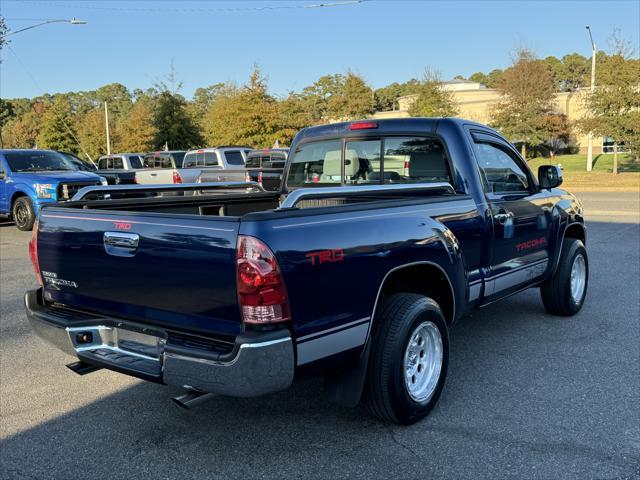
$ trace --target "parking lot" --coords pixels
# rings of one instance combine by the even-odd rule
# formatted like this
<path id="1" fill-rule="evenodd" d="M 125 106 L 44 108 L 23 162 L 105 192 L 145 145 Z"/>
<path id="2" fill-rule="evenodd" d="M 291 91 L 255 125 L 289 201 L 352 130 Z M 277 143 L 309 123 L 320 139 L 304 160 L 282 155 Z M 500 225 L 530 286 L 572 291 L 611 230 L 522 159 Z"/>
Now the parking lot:
<path id="1" fill-rule="evenodd" d="M 63 366 L 73 359 L 38 340 L 31 332 L 23 312 L 22 294 L 35 283 L 26 247 L 31 234 L 17 231 L 12 224 L 0 225 L 1 312 L 0 341 L 1 475 L 5 479 L 258 478 L 634 478 L 640 477 L 640 209 L 638 193 L 596 193 L 581 193 L 587 214 L 590 278 L 588 298 L 581 313 L 569 319 L 546 315 L 536 289 L 525 292 L 467 316 L 453 328 L 448 382 L 439 403 L 429 418 L 411 427 L 390 426 L 369 418 L 362 411 L 336 407 L 323 400 L 320 379 L 297 383 L 288 391 L 256 399 L 239 399 L 218 397 L 190 411 L 180 410 L 169 399 L 179 390 L 147 383 L 105 370 L 80 377 Z"/>

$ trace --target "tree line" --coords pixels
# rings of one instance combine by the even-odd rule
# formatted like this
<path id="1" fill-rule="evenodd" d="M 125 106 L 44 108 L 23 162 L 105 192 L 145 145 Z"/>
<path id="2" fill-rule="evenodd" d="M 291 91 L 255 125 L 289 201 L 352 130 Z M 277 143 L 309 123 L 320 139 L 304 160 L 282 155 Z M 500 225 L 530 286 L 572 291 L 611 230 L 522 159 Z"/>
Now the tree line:
<path id="1" fill-rule="evenodd" d="M 109 84 L 92 91 L 62 93 L 34 98 L 0 100 L 0 136 L 3 148 L 46 148 L 73 152 L 84 158 L 95 159 L 106 152 L 104 101 L 108 104 L 111 151 L 151 151 L 165 148 L 176 149 L 235 144 L 269 147 L 277 141 L 282 145 L 288 145 L 297 131 L 311 125 L 368 117 L 376 111 L 398 109 L 397 98 L 404 95 L 417 96 L 409 110 L 410 116 L 454 116 L 459 113 L 452 93 L 445 90 L 437 73 L 427 69 L 423 77 L 373 90 L 361 76 L 351 71 L 323 76 L 309 86 L 278 99 L 269 92 L 267 80 L 255 65 L 249 79 L 242 85 L 229 82 L 198 88 L 191 99 L 184 98 L 173 68 L 165 80 L 148 89 L 131 91 L 119 83 Z M 613 137 L 637 154 L 640 148 L 640 93 L 638 81 L 640 77 L 640 60 L 633 58 L 625 42 L 619 42 L 610 53 L 598 52 L 597 90 L 586 97 L 587 116 L 571 125 L 565 116 L 553 112 L 554 95 L 558 92 L 574 91 L 589 84 L 590 60 L 577 54 L 539 59 L 529 50 L 519 50 L 511 66 L 505 69 L 474 73 L 468 79 L 502 91 L 502 99 L 491 110 L 491 124 L 512 141 L 533 149 L 543 145 L 551 152 L 569 144 L 572 129 Z"/>

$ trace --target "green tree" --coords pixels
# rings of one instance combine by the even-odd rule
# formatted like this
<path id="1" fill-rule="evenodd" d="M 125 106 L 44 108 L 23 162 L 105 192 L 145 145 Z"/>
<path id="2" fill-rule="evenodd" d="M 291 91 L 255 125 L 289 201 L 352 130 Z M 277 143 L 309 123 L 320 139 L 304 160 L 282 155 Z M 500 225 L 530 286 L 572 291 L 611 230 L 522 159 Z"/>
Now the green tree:
<path id="1" fill-rule="evenodd" d="M 40 117 L 35 111 L 31 110 L 13 119 L 6 127 L 4 133 L 5 137 L 5 148 L 35 148 L 37 144 L 41 121 Z"/>
<path id="2" fill-rule="evenodd" d="M 86 152 L 94 161 L 101 156 L 107 153 L 106 142 L 106 128 L 105 123 L 104 108 L 97 107 L 89 111 L 83 115 L 78 115 L 75 128 L 77 132 L 78 139 L 84 148 L 83 154 Z M 110 139 L 112 151 L 117 151 L 118 139 L 118 135 L 115 126 L 115 120 L 110 116 L 109 121 Z"/>
<path id="3" fill-rule="evenodd" d="M 47 107 L 42 119 L 42 123 L 38 137 L 38 143 L 41 148 L 66 151 L 77 153 L 79 149 L 75 131 L 73 129 L 73 119 L 71 115 L 71 108 L 68 100 L 64 96 L 60 96 L 55 99 L 51 105 Z"/>
<path id="4" fill-rule="evenodd" d="M 495 69 L 488 73 L 490 74 L 485 74 L 482 72 L 477 72 L 473 74 L 469 77 L 469 80 L 480 83 L 484 85 L 488 88 L 498 88 L 502 77 L 503 71 L 500 69 Z"/>
<path id="5" fill-rule="evenodd" d="M 157 131 L 153 122 L 152 101 L 149 97 L 141 96 L 135 103 L 133 107 L 126 117 L 122 119 L 117 128 L 118 134 L 118 150 L 125 152 L 145 152 L 153 149 L 155 140 L 157 135 Z"/>
<path id="6" fill-rule="evenodd" d="M 197 123 L 201 124 L 206 114 L 207 110 L 217 96 L 224 92 L 227 86 L 223 83 L 217 83 L 206 87 L 200 87 L 195 90 L 192 100 L 188 105 L 188 109 L 190 114 Z"/>
<path id="7" fill-rule="evenodd" d="M 416 100 L 410 106 L 408 112 L 411 117 L 444 117 L 455 116 L 458 112 L 456 104 L 451 92 L 443 89 L 438 74 L 426 68 L 423 79 L 420 83 Z"/>
<path id="8" fill-rule="evenodd" d="M 333 74 L 320 77 L 316 82 L 310 86 L 304 88 L 301 93 L 301 98 L 305 101 L 306 106 L 314 123 L 318 123 L 327 117 L 329 99 L 333 96 L 337 96 L 342 94 L 346 77 L 340 74 Z"/>
<path id="9" fill-rule="evenodd" d="M 617 173 L 617 156 L 618 144 L 624 143 L 638 159 L 640 151 L 640 60 L 626 57 L 629 50 L 625 42 L 614 46 L 613 54 L 598 58 L 598 64 L 595 90 L 586 97 L 586 104 L 588 115 L 577 124 L 583 132 L 590 132 L 607 137 L 614 137 L 614 173 Z"/>
<path id="10" fill-rule="evenodd" d="M 526 145 L 537 146 L 547 141 L 552 133 L 547 114 L 552 111 L 555 92 L 553 81 L 544 62 L 536 58 L 534 54 L 527 50 L 520 50 L 514 64 L 503 72 L 500 88 L 503 99 L 497 103 L 492 112 L 492 119 L 491 124 L 513 142 L 522 143 L 522 156 L 526 158 Z"/>
<path id="11" fill-rule="evenodd" d="M 365 82 L 361 77 L 349 71 L 344 79 L 344 82 L 341 89 L 328 97 L 326 115 L 332 119 L 351 120 L 365 117 L 370 115 L 374 112 L 375 108 L 373 91 Z"/>
<path id="12" fill-rule="evenodd" d="M 13 118 L 15 114 L 12 103 L 7 101 L 0 98 L 0 148 L 4 148 L 3 131 L 5 127 L 9 120 Z"/>
<path id="13" fill-rule="evenodd" d="M 4 17 L 0 14 L 0 50 L 2 50 L 4 46 L 8 42 L 5 37 L 9 30 L 6 24 Z"/>
<path id="14" fill-rule="evenodd" d="M 278 104 L 274 98 L 268 94 L 266 79 L 261 76 L 259 68 L 255 66 L 248 83 L 239 89 L 230 84 L 214 100 L 207 112 L 204 123 L 205 138 L 208 145 L 239 144 L 260 147 L 270 147 L 276 139 L 276 135 L 279 128 L 279 117 Z"/>
<path id="15" fill-rule="evenodd" d="M 398 102 L 398 98 L 404 96 L 418 93 L 420 88 L 420 81 L 416 79 L 412 79 L 404 83 L 397 83 L 395 82 L 385 87 L 378 89 L 374 92 L 375 106 L 376 110 L 383 111 L 394 110 L 399 108 Z"/>

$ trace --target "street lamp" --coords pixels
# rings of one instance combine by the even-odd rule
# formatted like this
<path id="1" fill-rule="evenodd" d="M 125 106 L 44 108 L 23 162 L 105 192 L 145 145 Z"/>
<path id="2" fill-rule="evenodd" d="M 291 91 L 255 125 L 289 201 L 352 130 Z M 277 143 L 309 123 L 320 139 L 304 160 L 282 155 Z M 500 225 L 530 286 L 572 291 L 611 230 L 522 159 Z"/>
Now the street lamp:
<path id="1" fill-rule="evenodd" d="M 591 87 L 590 87 L 592 96 L 595 89 L 595 79 L 596 57 L 596 46 L 593 40 L 592 34 L 590 26 L 586 26 L 590 38 L 592 49 L 591 81 Z M 592 171 L 593 163 L 593 132 L 589 132 L 588 135 L 587 165 L 587 171 Z"/>
<path id="2" fill-rule="evenodd" d="M 49 20 L 14 31 L 11 31 L 3 36 L 7 37 L 27 30 L 28 30 L 52 23 L 68 23 L 72 25 L 82 25 L 88 22 L 74 18 L 70 19 L 71 20 L 65 19 L 55 19 Z"/>

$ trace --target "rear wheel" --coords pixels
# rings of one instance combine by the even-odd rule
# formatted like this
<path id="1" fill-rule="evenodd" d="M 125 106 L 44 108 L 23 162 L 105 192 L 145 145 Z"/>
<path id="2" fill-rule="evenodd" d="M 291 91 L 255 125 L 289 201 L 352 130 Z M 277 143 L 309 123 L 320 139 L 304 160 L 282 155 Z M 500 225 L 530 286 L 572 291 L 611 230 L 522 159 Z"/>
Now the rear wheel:
<path id="1" fill-rule="evenodd" d="M 371 350 L 364 401 L 367 410 L 373 415 L 384 421 L 405 424 L 411 424 L 423 418 L 430 412 L 437 402 L 444 386 L 448 364 L 449 347 L 447 326 L 439 305 L 433 300 L 427 297 L 415 294 L 393 294 L 386 299 L 373 327 Z"/>
<path id="2" fill-rule="evenodd" d="M 30 231 L 33 227 L 35 220 L 35 212 L 32 204 L 29 198 L 23 195 L 15 200 L 12 206 L 12 218 L 17 228 L 23 231 Z"/>
<path id="3" fill-rule="evenodd" d="M 565 238 L 563 244 L 559 261 L 557 268 L 553 275 L 542 284 L 540 288 L 542 300 L 546 310 L 553 315 L 571 316 L 579 312 L 585 301 L 587 291 L 589 270 L 587 253 L 581 239 Z"/>

